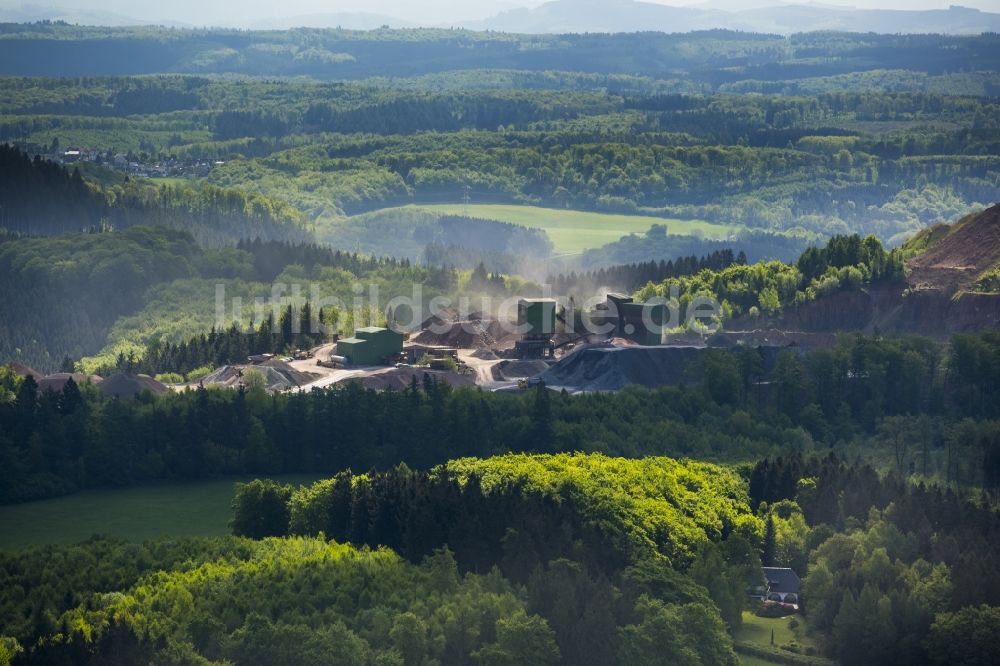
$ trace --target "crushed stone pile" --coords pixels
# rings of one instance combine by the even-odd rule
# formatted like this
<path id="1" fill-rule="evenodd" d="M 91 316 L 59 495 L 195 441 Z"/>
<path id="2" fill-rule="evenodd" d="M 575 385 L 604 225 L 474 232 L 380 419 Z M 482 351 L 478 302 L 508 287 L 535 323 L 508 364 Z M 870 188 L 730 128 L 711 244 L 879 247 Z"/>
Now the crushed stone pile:
<path id="1" fill-rule="evenodd" d="M 702 350 L 694 347 L 651 347 L 628 346 L 624 347 L 593 347 L 580 350 L 567 356 L 539 376 L 550 388 L 564 388 L 575 391 L 614 391 L 631 384 L 653 387 L 679 384 L 685 380 L 685 372 L 700 358 Z"/>
<path id="2" fill-rule="evenodd" d="M 317 375 L 296 370 L 286 362 L 274 359 L 259 365 L 241 365 L 223 366 L 200 380 L 202 384 L 236 387 L 242 382 L 245 374 L 248 370 L 255 370 L 264 375 L 266 391 L 282 391 L 308 384 L 316 380 Z"/>
<path id="3" fill-rule="evenodd" d="M 149 391 L 155 394 L 161 394 L 169 392 L 169 388 L 162 383 L 146 375 L 116 374 L 107 378 L 98 385 L 99 390 L 106 396 L 124 398 L 132 397 L 143 391 Z"/>
<path id="4" fill-rule="evenodd" d="M 471 319 L 461 321 L 445 322 L 438 321 L 434 330 L 430 330 L 429 326 L 410 339 L 419 344 L 442 346 L 463 349 L 487 349 L 512 336 L 503 327 L 497 320 Z"/>
<path id="5" fill-rule="evenodd" d="M 699 362 L 708 349 L 702 346 L 630 346 L 618 347 L 596 346 L 579 350 L 565 357 L 539 376 L 548 387 L 573 391 L 614 391 L 633 384 L 647 387 L 674 386 L 683 383 L 692 384 L 701 381 Z M 802 355 L 806 348 L 795 346 L 776 345 L 755 347 L 760 356 L 762 365 L 762 379 L 771 375 L 781 353 L 788 351 Z M 738 348 L 732 347 L 721 351 L 736 352 Z"/>
<path id="6" fill-rule="evenodd" d="M 31 376 L 37 382 L 42 379 L 44 375 L 31 367 L 19 362 L 13 362 L 8 365 L 14 373 L 21 377 Z"/>
<path id="7" fill-rule="evenodd" d="M 71 377 L 77 385 L 89 382 L 96 385 L 103 381 L 99 375 L 88 375 L 81 373 L 54 373 L 37 380 L 38 388 L 39 392 L 51 391 L 56 393 L 60 392 Z"/>
<path id="8" fill-rule="evenodd" d="M 536 376 L 548 370 L 550 366 L 546 361 L 539 359 L 530 360 L 527 359 L 523 360 L 504 360 L 492 367 L 494 378 L 498 381 L 515 381 Z"/>

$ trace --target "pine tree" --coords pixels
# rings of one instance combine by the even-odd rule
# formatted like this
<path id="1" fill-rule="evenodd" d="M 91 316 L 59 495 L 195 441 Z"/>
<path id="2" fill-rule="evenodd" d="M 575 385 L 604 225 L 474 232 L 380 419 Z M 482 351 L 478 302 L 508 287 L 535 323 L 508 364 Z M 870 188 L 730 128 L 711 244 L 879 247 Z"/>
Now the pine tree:
<path id="1" fill-rule="evenodd" d="M 762 554 L 762 562 L 763 566 L 774 566 L 776 549 L 776 531 L 773 516 L 769 511 L 766 523 Z"/>

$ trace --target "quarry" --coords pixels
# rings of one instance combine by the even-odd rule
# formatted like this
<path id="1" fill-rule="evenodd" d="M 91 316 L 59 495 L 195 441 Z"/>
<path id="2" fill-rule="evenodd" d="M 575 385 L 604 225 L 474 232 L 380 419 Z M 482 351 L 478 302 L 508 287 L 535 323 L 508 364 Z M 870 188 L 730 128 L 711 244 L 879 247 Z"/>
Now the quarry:
<path id="1" fill-rule="evenodd" d="M 778 353 L 785 349 L 800 350 L 832 344 L 833 336 L 773 331 L 703 335 L 663 332 L 668 317 L 665 305 L 633 302 L 630 297 L 612 292 L 591 311 L 570 313 L 553 298 L 523 298 L 518 301 L 516 321 L 506 321 L 482 312 L 464 314 L 452 309 L 445 309 L 424 320 L 417 330 L 407 332 L 376 326 L 357 327 L 353 334 L 280 359 L 269 353 L 249 357 L 246 364 L 222 366 L 202 379 L 173 387 L 179 390 L 201 386 L 232 388 L 258 386 L 270 392 L 308 392 L 350 382 L 372 390 L 398 390 L 433 379 L 453 386 L 477 386 L 486 391 L 523 391 L 538 385 L 570 393 L 616 391 L 633 384 L 647 387 L 674 386 L 697 380 L 698 362 L 707 348 L 735 350 L 750 347 L 760 351 L 765 376 L 773 366 Z"/>

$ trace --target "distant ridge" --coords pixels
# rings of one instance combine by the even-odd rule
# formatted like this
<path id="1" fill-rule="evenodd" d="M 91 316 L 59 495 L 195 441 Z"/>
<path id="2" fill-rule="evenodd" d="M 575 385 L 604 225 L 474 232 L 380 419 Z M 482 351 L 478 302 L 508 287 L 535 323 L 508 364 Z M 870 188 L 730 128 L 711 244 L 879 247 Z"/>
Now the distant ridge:
<path id="1" fill-rule="evenodd" d="M 409 28 L 418 27 L 414 23 L 391 16 L 376 13 L 360 12 L 335 12 L 300 15 L 255 21 L 251 22 L 247 27 L 251 29 L 274 30 L 281 30 L 295 28 L 342 28 L 348 30 L 373 30 L 388 26 L 392 28 Z"/>
<path id="2" fill-rule="evenodd" d="M 816 3 L 772 5 L 781 0 L 715 0 L 704 5 L 678 7 L 640 0 L 553 0 L 537 6 L 508 9 L 488 18 L 468 21 L 455 20 L 442 23 L 440 18 L 420 18 L 419 14 L 407 13 L 397 16 L 380 12 L 344 11 L 281 15 L 265 18 L 236 15 L 227 20 L 204 20 L 201 24 L 197 18 L 150 20 L 105 11 L 31 3 L 16 5 L 0 1 L 0 23 L 28 23 L 47 20 L 79 25 L 118 27 L 155 24 L 173 27 L 224 27 L 255 30 L 284 30 L 294 28 L 342 28 L 350 30 L 374 30 L 387 26 L 394 28 L 437 27 L 533 34 L 659 32 L 674 33 L 720 29 L 786 35 L 805 32 L 826 31 L 891 34 L 939 34 L 962 35 L 1000 31 L 1000 14 L 956 5 L 936 10 L 874 10 Z"/>
<path id="3" fill-rule="evenodd" d="M 873 10 L 821 5 L 786 5 L 735 11 L 701 7 L 676 7 L 635 0 L 554 0 L 534 8 L 523 8 L 506 11 L 486 20 L 462 24 L 466 28 L 517 33 L 590 33 L 655 31 L 670 32 L 722 29 L 781 34 L 820 31 L 902 34 L 976 34 L 1000 30 L 1000 14 L 984 12 L 977 9 L 955 6 L 939 10 Z"/>
<path id="4" fill-rule="evenodd" d="M 129 16 L 109 11 L 93 10 L 82 8 L 74 8 L 28 3 L 17 6 L 0 6 L 0 23 L 29 23 L 43 21 L 63 22 L 76 25 L 119 27 L 138 26 L 153 23 L 170 27 L 190 27 L 186 24 L 178 21 L 154 21 L 142 20 Z"/>

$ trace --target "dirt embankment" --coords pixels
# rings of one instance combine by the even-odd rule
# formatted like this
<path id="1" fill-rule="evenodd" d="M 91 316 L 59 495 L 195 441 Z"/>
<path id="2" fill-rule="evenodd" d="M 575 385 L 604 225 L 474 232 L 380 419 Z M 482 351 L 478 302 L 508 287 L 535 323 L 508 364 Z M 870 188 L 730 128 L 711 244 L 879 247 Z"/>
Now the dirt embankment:
<path id="1" fill-rule="evenodd" d="M 927 250 L 909 260 L 908 265 L 910 272 L 908 279 L 911 288 L 915 290 L 937 290 L 949 295 L 971 287 L 982 273 L 1000 262 L 1000 205 L 994 205 L 977 215 L 969 216 L 952 225 L 951 230 L 934 241 Z"/>
<path id="2" fill-rule="evenodd" d="M 739 331 L 742 327 L 771 327 L 783 330 L 813 333 L 842 331 L 912 333 L 936 337 L 946 337 L 957 332 L 972 332 L 991 327 L 1000 328 L 1000 295 L 963 292 L 958 294 L 940 289 L 906 290 L 906 284 L 899 283 L 865 290 L 839 292 L 788 310 L 777 318 L 763 322 L 756 320 L 737 320 L 729 324 L 728 328 Z"/>
<path id="3" fill-rule="evenodd" d="M 820 332 L 862 330 L 870 325 L 878 309 L 890 306 L 888 301 L 895 300 L 896 296 L 863 290 L 841 291 L 817 299 L 797 307 L 789 307 L 778 316 L 762 320 L 745 317 L 736 318 L 727 324 L 727 329 L 735 331 L 745 331 L 761 329 L 774 329 L 790 331 Z M 897 296 L 903 290 L 903 285 L 899 285 L 894 291 Z"/>
<path id="4" fill-rule="evenodd" d="M 932 336 L 945 336 L 960 332 L 973 332 L 988 328 L 1000 328 L 1000 294 L 983 294 L 966 292 L 954 295 L 936 289 L 914 291 L 900 298 L 900 306 L 883 317 L 874 320 L 872 327 L 884 331 L 916 333 Z"/>

